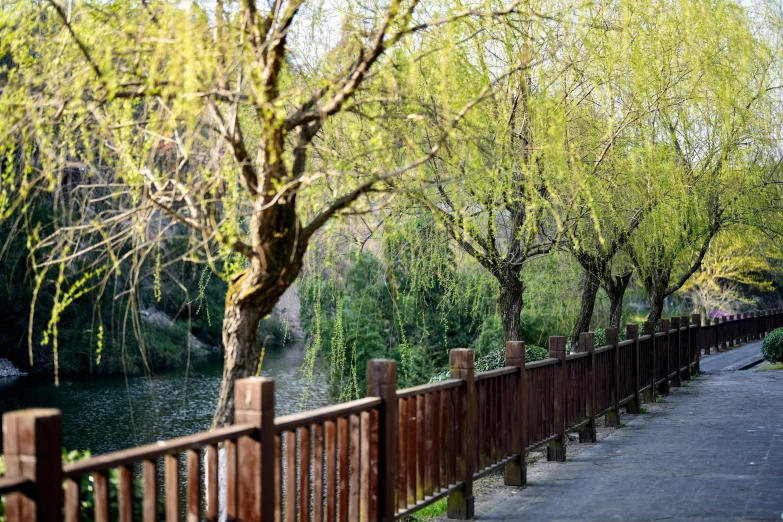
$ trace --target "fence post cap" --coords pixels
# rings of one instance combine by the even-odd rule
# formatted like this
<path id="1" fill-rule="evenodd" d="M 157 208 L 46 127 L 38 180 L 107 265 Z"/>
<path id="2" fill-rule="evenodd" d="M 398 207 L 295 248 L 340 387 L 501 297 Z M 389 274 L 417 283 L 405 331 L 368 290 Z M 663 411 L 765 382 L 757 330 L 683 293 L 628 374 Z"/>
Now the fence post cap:
<path id="1" fill-rule="evenodd" d="M 653 335 L 655 332 L 656 326 L 656 322 L 654 321 L 645 321 L 644 324 L 644 333 L 649 335 Z"/>
<path id="2" fill-rule="evenodd" d="M 562 336 L 549 336 L 549 349 L 550 357 L 558 357 L 561 353 L 565 355 L 566 347 L 566 337 Z"/>
<path id="3" fill-rule="evenodd" d="M 469 369 L 474 368 L 474 350 L 463 348 L 456 348 L 449 351 L 450 368 Z"/>
<path id="4" fill-rule="evenodd" d="M 583 332 L 579 334 L 579 341 L 580 345 L 585 346 L 593 346 L 595 341 L 595 334 L 592 332 Z"/>
<path id="5" fill-rule="evenodd" d="M 632 324 L 626 324 L 626 338 L 629 339 L 635 339 L 639 337 L 639 328 L 637 324 L 630 323 Z"/>
<path id="6" fill-rule="evenodd" d="M 236 381 L 235 388 L 235 409 L 244 410 L 265 410 L 274 408 L 274 379 L 263 377 L 248 377 Z"/>
<path id="7" fill-rule="evenodd" d="M 396 383 L 397 377 L 397 361 L 390 359 L 372 359 L 367 361 L 366 372 L 367 382 L 371 381 L 379 383 L 387 383 L 392 382 Z"/>
<path id="8" fill-rule="evenodd" d="M 507 361 L 515 359 L 525 359 L 526 344 L 522 341 L 509 341 L 505 343 L 505 356 Z"/>

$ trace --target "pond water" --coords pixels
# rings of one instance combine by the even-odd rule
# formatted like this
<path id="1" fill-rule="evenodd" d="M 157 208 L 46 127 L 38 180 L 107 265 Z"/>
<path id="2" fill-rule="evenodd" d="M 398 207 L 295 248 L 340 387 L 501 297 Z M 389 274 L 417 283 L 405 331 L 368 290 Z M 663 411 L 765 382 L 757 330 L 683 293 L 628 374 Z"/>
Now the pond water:
<path id="1" fill-rule="evenodd" d="M 192 362 L 190 369 L 159 373 L 152 376 L 62 377 L 59 387 L 54 385 L 52 376 L 32 376 L 0 380 L 0 413 L 24 408 L 47 407 L 60 409 L 63 413 L 64 431 L 64 447 L 69 450 L 89 450 L 95 455 L 208 430 L 217 401 L 222 372 L 222 359 L 211 358 Z M 311 382 L 300 369 L 304 358 L 304 348 L 301 344 L 266 351 L 261 376 L 275 378 L 276 415 L 283 415 L 302 411 L 304 395 L 308 394 L 305 410 L 328 405 L 324 371 L 317 367 Z"/>

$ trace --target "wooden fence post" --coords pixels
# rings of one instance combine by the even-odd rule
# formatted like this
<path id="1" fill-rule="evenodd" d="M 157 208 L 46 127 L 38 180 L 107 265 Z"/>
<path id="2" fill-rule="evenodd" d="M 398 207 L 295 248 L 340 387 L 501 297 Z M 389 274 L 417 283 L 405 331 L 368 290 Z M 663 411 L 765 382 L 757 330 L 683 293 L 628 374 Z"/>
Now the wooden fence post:
<path id="1" fill-rule="evenodd" d="M 682 316 L 680 319 L 681 328 L 684 329 L 681 336 L 680 353 L 681 351 L 681 365 L 684 361 L 685 368 L 684 373 L 685 380 L 691 380 L 691 351 L 692 347 L 690 343 L 691 341 L 690 330 L 690 317 L 686 316 Z"/>
<path id="2" fill-rule="evenodd" d="M 739 329 L 742 333 L 742 342 L 746 343 L 750 342 L 750 327 L 748 326 L 750 323 L 750 318 L 754 315 L 749 313 L 739 314 L 742 319 L 742 328 Z"/>
<path id="3" fill-rule="evenodd" d="M 394 522 L 395 518 L 396 496 L 396 459 L 398 415 L 397 400 L 397 361 L 382 359 L 375 359 L 367 362 L 367 397 L 381 397 L 381 404 L 379 408 L 378 438 L 377 503 L 377 521 L 382 522 Z M 333 451 L 332 447 L 327 451 Z"/>
<path id="4" fill-rule="evenodd" d="M 649 393 L 643 398 L 649 402 L 654 403 L 657 395 L 656 384 L 656 336 L 655 338 L 656 323 L 652 321 L 646 321 L 644 324 L 644 334 L 650 336 L 649 366 L 650 372 L 649 376 L 642 376 L 643 379 L 647 379 L 650 384 Z"/>
<path id="5" fill-rule="evenodd" d="M 589 352 L 588 358 L 589 364 L 588 390 L 584 390 L 588 395 L 588 412 L 589 422 L 579 430 L 579 441 L 582 443 L 595 443 L 597 440 L 597 435 L 595 415 L 597 410 L 596 383 L 595 356 L 595 337 L 594 333 L 580 333 L 580 347 L 582 351 Z"/>
<path id="6" fill-rule="evenodd" d="M 722 318 L 723 338 L 723 346 L 724 350 L 731 348 L 731 316 L 727 316 Z"/>
<path id="7" fill-rule="evenodd" d="M 705 355 L 710 355 L 711 336 L 707 338 L 706 346 L 704 348 Z M 711 326 L 711 321 L 709 317 L 705 317 L 705 322 L 706 330 L 704 331 L 708 331 L 710 332 L 714 331 L 712 327 Z"/>
<path id="8" fill-rule="evenodd" d="M 252 424 L 258 428 L 257 435 L 241 437 L 237 443 L 237 510 L 239 520 L 253 522 L 273 520 L 274 514 L 274 468 L 275 464 L 274 437 L 274 381 L 268 378 L 252 377 L 235 381 L 235 402 L 234 423 L 239 424 Z"/>
<path id="9" fill-rule="evenodd" d="M 730 330 L 731 332 L 731 345 L 729 346 L 735 347 L 739 345 L 739 340 L 737 331 L 738 321 L 738 314 L 734 314 L 730 316 L 731 326 Z"/>
<path id="10" fill-rule="evenodd" d="M 763 313 L 758 311 L 755 314 L 755 340 L 761 340 L 763 335 L 761 326 L 762 322 L 762 317 Z"/>
<path id="11" fill-rule="evenodd" d="M 691 352 L 695 358 L 695 369 L 697 373 L 700 373 L 700 367 L 701 347 L 702 341 L 701 328 L 701 318 L 700 314 L 692 314 L 691 321 L 695 326 L 693 334 L 691 337 Z"/>
<path id="12" fill-rule="evenodd" d="M 633 355 L 632 372 L 632 380 L 634 388 L 634 396 L 626 405 L 626 409 L 627 413 L 638 414 L 640 411 L 641 398 L 640 389 L 642 385 L 640 378 L 640 360 L 639 335 L 638 325 L 634 324 L 626 324 L 626 340 L 634 340 L 632 351 Z"/>
<path id="13" fill-rule="evenodd" d="M 659 393 L 667 395 L 670 391 L 669 377 L 670 373 L 671 363 L 669 355 L 670 331 L 670 321 L 666 319 L 660 319 L 660 330 L 666 334 L 663 336 L 664 342 L 663 352 L 664 356 L 663 366 L 665 377 L 659 389 Z"/>
<path id="14" fill-rule="evenodd" d="M 525 343 L 520 341 L 511 341 L 505 343 L 506 366 L 514 366 L 519 368 L 514 391 L 515 397 L 507 403 L 516 407 L 511 417 L 513 420 L 510 427 L 511 439 L 511 452 L 519 456 L 517 460 L 512 461 L 505 466 L 504 484 L 511 486 L 522 486 L 526 484 L 526 469 L 525 452 L 527 423 L 525 390 Z"/>
<path id="15" fill-rule="evenodd" d="M 675 375 L 671 381 L 671 386 L 676 387 L 681 387 L 681 374 L 680 343 L 681 339 L 680 334 L 680 317 L 671 317 L 670 320 L 671 328 L 673 332 L 670 336 L 670 349 L 673 345 L 673 350 L 669 350 L 674 352 L 672 360 L 669 363 L 669 368 L 671 370 L 673 366 L 676 370 Z"/>
<path id="16" fill-rule="evenodd" d="M 565 409 L 567 401 L 566 395 L 567 391 L 566 344 L 566 338 L 563 336 L 551 336 L 549 339 L 549 357 L 559 359 L 559 363 L 556 367 L 555 374 L 553 395 L 554 401 L 554 430 L 558 437 L 548 445 L 547 458 L 550 461 L 564 462 L 566 457 L 566 440 Z"/>
<path id="17" fill-rule="evenodd" d="M 473 481 L 475 447 L 476 411 L 476 400 L 474 376 L 474 351 L 469 349 L 451 349 L 450 354 L 450 377 L 454 379 L 462 379 L 466 383 L 460 390 L 455 412 L 458 424 L 458 436 L 455 441 L 455 454 L 457 466 L 457 473 L 456 480 L 464 482 L 464 487 L 452 493 L 448 499 L 448 517 L 455 519 L 473 519 L 474 511 Z"/>
<path id="18" fill-rule="evenodd" d="M 6 462 L 6 477 L 25 477 L 35 484 L 30 491 L 13 493 L 5 496 L 6 522 L 60 522 L 62 518 L 62 417 L 60 411 L 55 409 L 29 409 L 9 412 L 3 415 L 4 450 Z"/>
<path id="19" fill-rule="evenodd" d="M 724 318 L 724 341 L 725 339 L 724 345 L 725 349 L 731 348 L 732 344 L 732 317 L 733 316 L 729 315 Z"/>
<path id="20" fill-rule="evenodd" d="M 620 398 L 619 381 L 619 351 L 618 347 L 619 337 L 619 332 L 617 328 L 605 328 L 606 344 L 613 346 L 612 351 L 612 386 L 614 390 L 613 396 L 614 406 L 612 410 L 608 411 L 605 415 L 605 425 L 608 427 L 615 427 L 620 425 L 620 411 L 619 402 Z"/>

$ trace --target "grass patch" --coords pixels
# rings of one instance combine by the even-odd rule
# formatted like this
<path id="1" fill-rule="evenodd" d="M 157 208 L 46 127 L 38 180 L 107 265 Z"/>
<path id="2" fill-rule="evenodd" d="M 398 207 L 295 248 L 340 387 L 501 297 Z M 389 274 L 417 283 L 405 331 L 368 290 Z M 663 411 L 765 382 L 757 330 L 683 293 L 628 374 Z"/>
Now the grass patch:
<path id="1" fill-rule="evenodd" d="M 759 368 L 759 370 L 766 371 L 768 371 L 783 370 L 783 363 L 777 362 L 779 363 L 770 363 L 763 366 Z"/>
<path id="2" fill-rule="evenodd" d="M 648 412 L 647 408 L 641 407 L 639 409 L 639 414 L 647 414 Z"/>
<path id="3" fill-rule="evenodd" d="M 627 427 L 625 423 L 620 423 L 617 427 L 618 429 L 623 428 Z"/>
<path id="4" fill-rule="evenodd" d="M 655 403 L 662 403 L 666 402 L 665 398 L 661 395 L 660 395 L 656 398 Z"/>
<path id="5" fill-rule="evenodd" d="M 406 519 L 410 521 L 419 521 L 423 522 L 432 520 L 436 518 L 447 514 L 447 499 L 444 498 L 420 510 L 410 517 Z"/>

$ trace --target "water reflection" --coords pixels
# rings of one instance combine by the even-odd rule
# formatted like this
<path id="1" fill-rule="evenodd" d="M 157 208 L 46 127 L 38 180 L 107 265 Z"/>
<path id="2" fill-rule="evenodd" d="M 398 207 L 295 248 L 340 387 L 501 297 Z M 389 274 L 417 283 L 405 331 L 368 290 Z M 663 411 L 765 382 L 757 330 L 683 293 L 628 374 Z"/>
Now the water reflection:
<path id="1" fill-rule="evenodd" d="M 10 379 L 0 379 L 0 413 L 23 408 L 42 407 L 58 408 L 63 412 L 64 428 L 64 445 L 68 450 L 89 449 L 94 455 L 208 430 L 217 400 L 223 364 L 218 358 L 193 363 L 188 374 L 183 370 L 156 375 L 151 378 L 142 376 L 124 377 L 63 378 L 59 387 L 54 387 L 52 376 L 42 377 L 34 376 Z M 299 345 L 266 352 L 262 376 L 274 378 L 276 387 L 276 414 L 283 415 L 300 411 L 304 391 L 308 385 L 307 377 L 300 369 L 304 356 L 304 347 Z M 317 367 L 309 387 L 307 410 L 328 404 L 324 372 Z"/>

